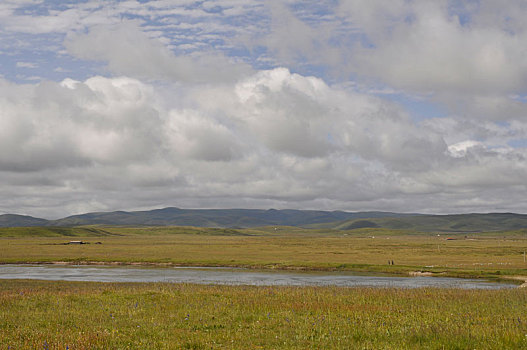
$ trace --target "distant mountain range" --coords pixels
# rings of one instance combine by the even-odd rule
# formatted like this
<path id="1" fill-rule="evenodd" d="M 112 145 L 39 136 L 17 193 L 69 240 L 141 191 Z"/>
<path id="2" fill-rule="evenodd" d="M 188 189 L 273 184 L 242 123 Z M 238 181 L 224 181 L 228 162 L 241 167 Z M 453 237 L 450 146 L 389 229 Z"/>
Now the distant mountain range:
<path id="1" fill-rule="evenodd" d="M 409 214 L 402 214 L 383 212 L 360 212 L 356 213 L 337 211 L 289 210 L 279 210 L 271 209 L 267 210 L 251 209 L 183 209 L 172 207 L 145 211 L 130 211 L 98 212 L 75 215 L 56 220 L 48 220 L 12 214 L 0 215 L 0 227 L 29 226 L 70 226 L 93 225 L 127 225 L 160 226 L 185 226 L 208 227 L 253 227 L 273 225 L 288 226 L 302 226 L 311 224 L 326 223 L 365 218 L 401 217 Z"/>
<path id="2" fill-rule="evenodd" d="M 71 216 L 56 220 L 48 220 L 26 216 L 11 214 L 0 215 L 0 227 L 64 226 L 103 225 L 140 226 L 179 226 L 243 228 L 265 226 L 291 226 L 347 230 L 359 228 L 378 228 L 403 229 L 417 231 L 465 232 L 527 229 L 527 215 L 523 214 L 504 213 L 440 215 L 405 214 L 388 212 L 355 212 L 300 210 L 279 210 L 271 209 L 267 210 L 251 209 L 183 209 L 170 207 L 168 208 L 145 211 L 131 211 L 97 212 Z"/>
<path id="3" fill-rule="evenodd" d="M 5 214 L 0 216 L 0 227 L 23 227 L 28 226 L 26 227 L 37 226 L 45 226 L 49 225 L 50 221 L 44 219 L 36 218 L 29 216 L 20 215 L 12 214 Z"/>

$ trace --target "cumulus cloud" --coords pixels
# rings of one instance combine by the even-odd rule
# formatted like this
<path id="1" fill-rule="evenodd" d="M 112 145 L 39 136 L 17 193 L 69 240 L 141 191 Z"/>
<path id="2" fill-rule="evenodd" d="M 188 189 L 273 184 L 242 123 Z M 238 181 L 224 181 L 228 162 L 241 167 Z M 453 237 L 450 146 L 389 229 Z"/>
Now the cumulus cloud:
<path id="1" fill-rule="evenodd" d="M 185 110 L 179 111 L 173 110 L 169 114 L 165 131 L 168 143 L 172 151 L 189 157 L 195 159 L 207 161 L 228 161 L 238 156 L 241 150 L 239 145 L 236 140 L 236 134 L 225 125 L 213 119 L 202 115 L 198 112 L 190 110 Z"/>
<path id="2" fill-rule="evenodd" d="M 494 1 L 483 1 L 471 4 L 461 4 L 451 1 L 422 1 L 418 2 L 392 1 L 388 4 L 382 1 L 370 1 L 355 0 L 340 2 L 339 14 L 352 22 L 366 37 L 366 43 L 353 48 L 351 69 L 358 73 L 379 78 L 393 86 L 418 91 L 449 91 L 477 93 L 500 92 L 509 93 L 526 87 L 527 64 L 519 58 L 525 56 L 526 28 L 518 19 L 527 9 L 518 1 L 512 1 L 497 7 Z"/>
<path id="3" fill-rule="evenodd" d="M 525 151 L 504 146 L 492 148 L 461 133 L 457 140 L 445 138 L 445 130 L 456 129 L 455 123 L 430 122 L 416 125 L 400 105 L 375 97 L 328 85 L 321 79 L 292 73 L 283 68 L 260 72 L 230 84 L 181 88 L 178 84 L 162 87 L 170 90 L 170 96 L 178 96 L 178 100 L 164 101 L 158 87 L 132 78 L 121 77 L 113 78 L 95 77 L 82 81 L 68 80 L 20 86 L 3 81 L 1 98 L 0 176 L 4 183 L 0 192 L 7 195 L 15 188 L 32 202 L 21 205 L 28 210 L 52 196 L 56 205 L 64 205 L 66 193 L 77 202 L 81 199 L 96 209 L 119 209 L 126 200 L 128 208 L 163 205 L 224 206 L 239 200 L 256 207 L 261 205 L 307 207 L 320 205 L 343 209 L 361 209 L 390 208 L 404 198 L 409 201 L 400 211 L 419 211 L 429 197 L 450 187 L 451 193 L 438 208 L 469 190 L 484 199 L 497 188 L 508 189 L 524 186 L 527 164 Z M 36 186 L 45 188 L 50 192 L 39 199 L 29 194 Z"/>
<path id="4" fill-rule="evenodd" d="M 515 95 L 524 96 L 527 88 L 527 65 L 523 59 L 526 55 L 527 29 L 522 19 L 527 12 L 527 7 L 523 1 L 512 1 L 498 5 L 495 1 L 461 2 L 448 0 L 415 2 L 402 0 L 386 1 L 351 0 L 338 2 L 338 6 L 304 6 L 296 1 L 278 4 L 271 2 L 269 6 L 271 17 L 269 28 L 254 41 L 273 54 L 269 59 L 284 63 L 297 71 L 309 71 L 321 66 L 332 80 L 359 79 L 362 83 L 406 92 L 444 106 L 448 113 L 496 121 L 522 118 L 525 102 L 510 97 Z"/>
<path id="5" fill-rule="evenodd" d="M 283 2 L 275 1 L 270 2 L 271 18 L 271 25 L 269 34 L 265 37 L 264 42 L 265 46 L 273 49 L 283 62 L 291 62 L 303 58 L 303 56 L 311 56 L 315 49 L 316 42 L 323 38 L 318 38 L 319 34 L 316 30 L 295 16 Z"/>
<path id="6" fill-rule="evenodd" d="M 47 167 L 66 166 L 96 161 L 105 162 L 116 162 L 126 158 L 137 159 L 144 157 L 153 150 L 156 143 L 155 135 L 159 133 L 158 114 L 150 104 L 151 92 L 146 86 L 138 81 L 127 78 L 110 79 L 99 77 L 93 77 L 84 82 L 68 80 L 61 83 L 45 82 L 35 86 L 25 86 L 17 87 L 4 81 L 2 107 L 6 112 L 3 116 L 1 129 L 4 134 L 1 160 L 4 171 L 7 164 L 20 164 L 30 169 L 36 170 Z M 142 129 L 135 128 L 136 124 L 142 124 Z"/>
<path id="7" fill-rule="evenodd" d="M 57 52 L 60 79 L 29 84 L 15 83 L 12 77 L 0 79 L 0 195 L 3 199 L 0 210 L 53 217 L 90 210 L 139 209 L 172 205 L 184 207 L 255 207 L 446 212 L 524 210 L 527 172 L 527 140 L 525 43 L 527 34 L 524 18 L 527 10 L 522 1 L 492 2 L 352 0 L 328 3 L 297 1 L 259 3 L 224 0 L 211 2 L 111 2 L 90 1 L 61 8 L 44 1 L 47 12 L 34 9 L 30 0 L 22 5 L 10 0 L 0 6 L 1 51 L 11 53 L 14 44 L 22 53 L 45 38 L 44 52 Z M 14 53 L 10 66 L 44 76 L 49 63 Z M 439 104 L 441 118 L 417 114 L 412 102 Z M 33 18 L 37 26 L 26 28 Z"/>
<path id="8" fill-rule="evenodd" d="M 244 107 L 238 117 L 255 137 L 261 139 L 262 143 L 273 150 L 305 157 L 319 157 L 334 153 L 350 153 L 365 159 L 379 160 L 391 167 L 413 167 L 428 166 L 430 158 L 439 158 L 443 156 L 446 146 L 440 136 L 431 132 L 421 135 L 422 129 L 416 127 L 400 107 L 377 98 L 328 87 L 321 79 L 291 74 L 287 69 L 276 69 L 259 73 L 252 77 L 237 84 L 236 93 Z"/>
<path id="9" fill-rule="evenodd" d="M 120 74 L 149 79 L 171 79 L 184 82 L 207 82 L 230 81 L 237 79 L 242 73 L 250 71 L 249 66 L 242 64 L 235 64 L 231 62 L 221 54 L 202 54 L 198 56 L 177 56 L 158 40 L 150 38 L 135 21 L 126 21 L 115 25 L 93 27 L 86 33 L 76 33 L 69 36 L 64 43 L 66 48 L 70 54 L 81 59 L 105 62 L 112 73 Z"/>

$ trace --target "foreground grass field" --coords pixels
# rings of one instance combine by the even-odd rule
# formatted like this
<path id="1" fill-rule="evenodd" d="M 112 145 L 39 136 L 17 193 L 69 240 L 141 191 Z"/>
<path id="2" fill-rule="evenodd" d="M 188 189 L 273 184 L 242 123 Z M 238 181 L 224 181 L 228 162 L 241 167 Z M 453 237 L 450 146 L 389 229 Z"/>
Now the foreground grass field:
<path id="1" fill-rule="evenodd" d="M 487 291 L 435 289 L 359 289 L 324 287 L 287 287 L 211 286 L 176 284 L 119 284 L 6 280 L 0 283 L 0 343 L 4 349 L 307 349 L 444 349 L 527 349 L 527 293 L 522 289 Z"/>
<path id="2" fill-rule="evenodd" d="M 329 270 L 333 269 L 407 274 L 413 271 L 423 271 L 453 276 L 498 278 L 506 275 L 527 276 L 527 264 L 524 253 L 527 249 L 527 231 L 446 235 L 375 229 L 367 229 L 347 231 L 325 230 L 309 230 L 284 227 L 240 230 L 168 227 L 82 227 L 78 228 L 22 228 L 0 229 L 0 263 L 68 262 L 73 263 L 128 263 L 209 266 L 239 266 L 259 268 L 308 269 Z M 92 244 L 78 245 L 65 245 L 71 239 L 85 241 Z"/>
<path id="3" fill-rule="evenodd" d="M 332 349 L 527 349 L 527 289 L 504 290 L 392 289 L 289 287 L 213 286 L 179 284 L 135 284 L 26 281 L 0 280 L 0 349 Z M 525 231 L 446 236 L 434 234 L 375 229 L 343 231 L 274 227 L 246 230 L 167 227 L 82 227 L 78 228 L 20 228 L 0 229 L 0 263 L 101 263 L 228 266 L 289 269 L 344 270 L 406 274 L 417 271 L 457 276 L 497 278 L 505 276 L 527 276 L 524 253 L 527 249 L 527 236 Z M 67 245 L 68 240 L 81 240 L 90 244 Z"/>

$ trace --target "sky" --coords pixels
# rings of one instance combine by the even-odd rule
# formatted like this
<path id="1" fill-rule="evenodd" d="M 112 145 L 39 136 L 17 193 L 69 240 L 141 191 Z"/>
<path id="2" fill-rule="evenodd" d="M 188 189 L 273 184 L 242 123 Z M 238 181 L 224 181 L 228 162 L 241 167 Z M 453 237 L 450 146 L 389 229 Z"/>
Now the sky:
<path id="1" fill-rule="evenodd" d="M 30 215 L 51 219 L 90 211 L 141 210 L 171 206 L 186 208 L 278 208 L 359 211 L 370 210 L 429 213 L 508 212 L 527 213 L 527 3 L 522 0 L 495 1 L 491 0 L 299 0 L 164 0 L 116 1 L 2 0 L 0 8 L 0 212 Z"/>

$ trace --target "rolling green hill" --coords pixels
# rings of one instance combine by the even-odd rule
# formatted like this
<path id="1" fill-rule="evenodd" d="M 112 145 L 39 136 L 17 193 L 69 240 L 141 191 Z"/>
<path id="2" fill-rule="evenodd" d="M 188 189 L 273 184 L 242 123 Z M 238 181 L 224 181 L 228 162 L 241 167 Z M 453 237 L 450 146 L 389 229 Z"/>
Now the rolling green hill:
<path id="1" fill-rule="evenodd" d="M 233 228 L 240 227 L 255 227 L 275 225 L 284 226 L 300 226 L 319 223 L 327 223 L 361 218 L 380 217 L 400 217 L 408 214 L 402 214 L 383 212 L 360 212 L 356 213 L 337 211 L 289 210 L 279 210 L 271 209 L 267 210 L 253 209 L 183 209 L 171 207 L 146 211 L 134 211 L 130 212 L 122 211 L 89 213 L 71 216 L 52 221 L 17 215 L 0 215 L 0 227 L 31 226 L 68 226 L 101 225 L 152 226 L 183 226 Z"/>
<path id="2" fill-rule="evenodd" d="M 251 228 L 268 226 L 272 227 L 281 226 L 317 229 L 349 230 L 371 228 L 378 228 L 426 232 L 482 232 L 515 230 L 527 228 L 527 215 L 523 214 L 505 213 L 438 215 L 405 214 L 385 212 L 355 212 L 300 210 L 291 210 L 225 209 L 183 209 L 171 207 L 167 208 L 145 211 L 131 211 L 99 212 L 76 215 L 53 221 L 25 216 L 8 214 L 0 216 L 0 227 L 47 227 L 51 230 L 70 227 L 101 225 L 106 226 L 133 226 L 142 227 L 165 226 L 177 226 L 223 228 Z"/>
<path id="3" fill-rule="evenodd" d="M 0 227 L 12 227 L 23 226 L 27 227 L 36 226 L 45 226 L 49 224 L 49 221 L 44 219 L 36 218 L 30 216 L 11 214 L 0 215 Z"/>
<path id="4" fill-rule="evenodd" d="M 69 237 L 88 237 L 111 236 L 119 235 L 119 234 L 110 232 L 102 228 L 92 227 L 44 227 L 41 226 L 37 227 L 0 227 L 0 237 L 58 237 L 62 236 Z"/>
<path id="5" fill-rule="evenodd" d="M 488 214 L 470 214 L 448 215 L 426 215 L 384 218 L 375 218 L 348 220 L 331 224 L 311 225 L 311 227 L 347 230 L 361 228 L 380 228 L 406 230 L 425 232 L 430 232 L 434 231 L 443 232 L 482 232 L 523 229 L 527 228 L 527 215 L 508 213 L 490 213 Z"/>

